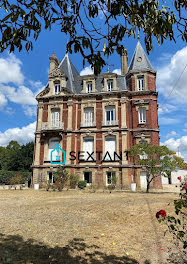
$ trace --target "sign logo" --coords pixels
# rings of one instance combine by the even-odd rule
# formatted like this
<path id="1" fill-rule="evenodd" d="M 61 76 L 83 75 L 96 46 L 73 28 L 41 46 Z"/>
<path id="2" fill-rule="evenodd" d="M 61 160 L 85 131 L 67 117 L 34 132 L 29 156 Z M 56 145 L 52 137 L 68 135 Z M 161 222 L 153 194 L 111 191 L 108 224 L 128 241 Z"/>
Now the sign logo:
<path id="1" fill-rule="evenodd" d="M 56 144 L 54 149 L 51 151 L 50 158 L 50 163 L 53 164 L 65 164 L 66 162 L 66 150 L 65 152 L 59 144 Z"/>

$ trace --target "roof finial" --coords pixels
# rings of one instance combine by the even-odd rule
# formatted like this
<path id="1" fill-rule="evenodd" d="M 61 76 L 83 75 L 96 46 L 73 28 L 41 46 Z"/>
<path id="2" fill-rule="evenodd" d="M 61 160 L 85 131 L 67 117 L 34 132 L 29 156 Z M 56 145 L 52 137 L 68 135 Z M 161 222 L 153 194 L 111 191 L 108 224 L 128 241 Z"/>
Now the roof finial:
<path id="1" fill-rule="evenodd" d="M 138 40 L 140 40 L 140 32 L 138 28 Z"/>

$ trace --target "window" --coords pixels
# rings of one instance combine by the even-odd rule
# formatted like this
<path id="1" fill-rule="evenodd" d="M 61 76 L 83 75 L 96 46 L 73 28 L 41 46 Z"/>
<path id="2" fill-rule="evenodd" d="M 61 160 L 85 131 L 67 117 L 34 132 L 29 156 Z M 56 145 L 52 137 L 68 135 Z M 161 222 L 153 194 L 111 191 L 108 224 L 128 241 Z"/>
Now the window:
<path id="1" fill-rule="evenodd" d="M 115 117 L 115 107 L 113 106 L 109 107 L 106 107 L 105 111 L 106 123 L 108 125 L 110 125 L 114 123 Z"/>
<path id="2" fill-rule="evenodd" d="M 55 84 L 55 94 L 59 94 L 60 92 L 60 84 L 58 83 L 59 84 Z"/>
<path id="3" fill-rule="evenodd" d="M 60 125 L 60 110 L 58 109 L 53 109 L 51 112 L 51 125 L 52 129 L 54 127 L 59 127 Z"/>
<path id="4" fill-rule="evenodd" d="M 84 125 L 87 126 L 92 126 L 93 125 L 94 117 L 94 109 L 92 108 L 87 108 L 85 109 L 84 110 Z"/>
<path id="5" fill-rule="evenodd" d="M 139 143 L 140 144 L 144 145 L 148 144 L 146 140 L 140 140 Z"/>
<path id="6" fill-rule="evenodd" d="M 114 172 L 107 172 L 106 175 L 106 185 L 109 185 L 114 183 L 113 180 L 113 179 L 116 175 L 116 173 Z"/>
<path id="7" fill-rule="evenodd" d="M 88 153 L 91 154 L 94 150 L 94 138 L 84 138 L 83 143 L 84 159 L 87 161 L 92 161 L 94 160 L 90 157 L 89 157 Z M 92 156 L 93 158 L 93 155 Z"/>
<path id="8" fill-rule="evenodd" d="M 137 85 L 138 83 L 138 89 L 139 91 L 143 91 L 144 89 L 144 76 L 138 76 Z"/>
<path id="9" fill-rule="evenodd" d="M 93 91 L 92 88 L 92 82 L 88 82 L 87 85 L 87 93 L 91 93 Z"/>
<path id="10" fill-rule="evenodd" d="M 107 83 L 107 89 L 108 91 L 112 91 L 113 89 L 113 80 L 108 80 Z"/>
<path id="11" fill-rule="evenodd" d="M 138 112 L 139 114 L 139 124 L 143 124 L 146 123 L 146 109 L 144 108 L 139 108 Z"/>
<path id="12" fill-rule="evenodd" d="M 48 175 L 48 183 L 52 183 L 53 184 L 54 182 L 55 184 L 54 179 L 52 172 L 49 172 Z"/>
<path id="13" fill-rule="evenodd" d="M 92 172 L 84 172 L 84 179 L 87 183 L 88 184 L 92 184 Z"/>
<path id="14" fill-rule="evenodd" d="M 59 140 L 60 139 L 54 138 L 49 140 L 48 151 L 48 158 L 49 162 L 51 159 L 51 152 L 55 147 L 55 145 L 60 143 Z M 53 154 L 52 160 L 55 161 L 56 161 L 56 156 L 58 155 L 57 151 L 54 151 Z"/>
<path id="15" fill-rule="evenodd" d="M 105 159 L 103 160 L 107 161 L 111 161 L 111 159 L 114 160 L 114 152 L 116 152 L 116 138 L 114 137 L 106 137 L 105 140 L 105 155 L 104 153 L 105 157 L 104 155 Z M 109 156 L 108 154 L 109 152 Z"/>

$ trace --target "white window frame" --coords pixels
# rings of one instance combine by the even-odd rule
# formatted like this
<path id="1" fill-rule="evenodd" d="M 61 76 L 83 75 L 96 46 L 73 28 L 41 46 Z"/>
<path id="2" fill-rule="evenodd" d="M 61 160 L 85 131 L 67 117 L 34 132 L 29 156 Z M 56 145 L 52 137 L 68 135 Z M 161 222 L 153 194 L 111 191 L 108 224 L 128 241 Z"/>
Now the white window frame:
<path id="1" fill-rule="evenodd" d="M 108 150 L 108 154 L 109 153 L 112 160 L 114 159 L 114 153 L 111 152 L 111 149 L 106 150 L 106 141 L 111 141 L 109 140 L 114 141 L 115 141 L 115 147 L 114 152 L 116 152 L 116 145 L 117 147 L 116 140 L 116 136 L 106 136 L 105 139 L 105 149 L 104 158 Z M 104 160 L 107 161 L 106 159 Z M 107 156 L 108 156 L 107 154 L 106 158 Z"/>
<path id="2" fill-rule="evenodd" d="M 107 171 L 106 174 L 106 185 L 108 185 L 112 184 L 112 176 L 116 176 L 116 172 L 111 171 Z M 108 174 L 110 174 L 110 179 L 111 177 L 110 182 L 109 184 L 108 178 Z"/>
<path id="3" fill-rule="evenodd" d="M 92 126 L 94 121 L 94 108 L 84 108 L 84 123 L 86 126 L 90 126 L 88 125 Z"/>
<path id="4" fill-rule="evenodd" d="M 61 92 L 61 88 L 60 83 L 56 83 L 54 86 L 54 88 L 55 94 L 59 94 Z"/>
<path id="5" fill-rule="evenodd" d="M 88 151 L 90 155 L 94 150 L 94 137 L 84 137 L 83 139 L 83 151 L 87 151 Z M 88 141 L 92 142 L 92 150 L 88 150 L 90 151 L 86 150 L 85 149 L 85 145 L 84 144 L 87 140 Z M 85 161 L 89 161 L 93 161 L 92 158 L 90 158 L 87 160 L 87 159 L 89 155 L 86 153 L 84 153 L 84 157 Z M 91 156 L 94 157 L 94 155 Z"/>
<path id="6" fill-rule="evenodd" d="M 51 138 L 48 143 L 48 159 L 50 162 L 51 158 L 51 151 L 55 148 L 50 148 L 49 149 L 50 143 L 51 141 L 55 142 L 55 143 L 54 147 L 55 147 L 56 144 L 60 144 L 60 142 L 59 138 Z M 53 156 L 53 161 L 56 161 L 56 159 L 54 159 L 55 154 L 58 154 L 54 152 L 52 153 L 54 153 Z"/>
<path id="7" fill-rule="evenodd" d="M 115 122 L 112 122 L 116 120 L 115 110 L 115 106 L 108 106 L 106 107 L 105 108 L 105 120 L 106 124 L 111 125 L 113 125 L 111 124 Z M 109 120 L 107 120 L 107 112 L 109 112 Z M 112 116 L 112 111 L 113 113 L 113 119 Z"/>
<path id="8" fill-rule="evenodd" d="M 113 90 L 113 86 L 114 86 L 113 80 L 107 80 L 107 91 L 112 91 Z"/>
<path id="9" fill-rule="evenodd" d="M 60 127 L 60 109 L 51 109 L 51 127 L 53 128 L 54 127 L 58 127 L 56 128 Z"/>
<path id="10" fill-rule="evenodd" d="M 92 93 L 93 91 L 93 83 L 91 82 L 87 82 L 87 93 Z"/>
<path id="11" fill-rule="evenodd" d="M 137 82 L 138 91 L 142 91 L 145 90 L 144 77 L 145 76 L 139 76 L 138 75 Z"/>
<path id="12" fill-rule="evenodd" d="M 139 123 L 140 124 L 145 124 L 146 122 L 146 108 L 141 107 L 141 108 L 138 109 Z"/>

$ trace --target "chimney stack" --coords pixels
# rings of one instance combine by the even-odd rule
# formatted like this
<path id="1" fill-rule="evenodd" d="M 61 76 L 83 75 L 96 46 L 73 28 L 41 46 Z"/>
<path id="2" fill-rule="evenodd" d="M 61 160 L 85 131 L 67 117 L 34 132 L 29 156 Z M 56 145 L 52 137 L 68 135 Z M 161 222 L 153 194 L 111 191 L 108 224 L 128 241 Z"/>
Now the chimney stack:
<path id="1" fill-rule="evenodd" d="M 127 73 L 128 67 L 128 58 L 127 49 L 124 49 L 124 46 L 122 51 L 121 58 L 121 75 L 125 75 Z"/>
<path id="2" fill-rule="evenodd" d="M 51 73 L 54 69 L 58 67 L 59 63 L 59 62 L 54 52 L 53 55 L 49 57 L 50 62 L 49 69 L 49 73 Z"/>

